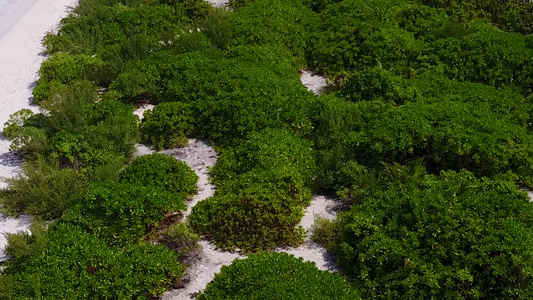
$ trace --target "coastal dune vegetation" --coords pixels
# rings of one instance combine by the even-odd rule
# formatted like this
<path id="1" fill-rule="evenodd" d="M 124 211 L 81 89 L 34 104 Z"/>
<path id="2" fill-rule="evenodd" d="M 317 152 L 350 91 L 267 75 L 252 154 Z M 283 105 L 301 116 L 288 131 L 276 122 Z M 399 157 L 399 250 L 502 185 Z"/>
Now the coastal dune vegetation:
<path id="1" fill-rule="evenodd" d="M 12 149 L 24 158 L 23 174 L 7 181 L 8 187 L 0 192 L 2 211 L 13 216 L 28 214 L 35 220 L 30 233 L 9 234 L 6 252 L 12 257 L 0 272 L 0 299 L 154 299 L 178 284 L 186 267 L 185 259 L 200 235 L 221 249 L 252 254 L 224 268 L 197 299 L 533 299 L 533 209 L 524 190 L 533 188 L 533 43 L 530 2 L 508 0 L 491 6 L 492 1 L 338 0 L 231 0 L 226 8 L 217 8 L 202 0 L 82 0 L 63 21 L 60 31 L 44 38 L 48 59 L 43 63 L 33 98 L 43 109 L 40 114 L 25 110 L 13 114 L 3 129 Z M 305 232 L 298 224 L 315 192 L 336 194 L 343 208 L 335 221 L 318 221 L 312 238 L 333 253 L 341 274 L 326 273 L 285 253 L 270 253 L 275 249 L 302 244 Z M 186 146 L 189 138 L 209 139 L 220 156 L 211 173 L 217 192 L 194 207 L 186 223 L 179 219 L 186 200 L 197 192 L 197 175 L 184 163 L 160 153 L 134 158 L 135 144 L 142 141 L 157 150 Z M 306 67 L 327 77 L 330 86 L 319 96 L 302 86 L 298 73 Z M 135 107 L 148 103 L 156 105 L 141 121 L 132 113 Z"/>

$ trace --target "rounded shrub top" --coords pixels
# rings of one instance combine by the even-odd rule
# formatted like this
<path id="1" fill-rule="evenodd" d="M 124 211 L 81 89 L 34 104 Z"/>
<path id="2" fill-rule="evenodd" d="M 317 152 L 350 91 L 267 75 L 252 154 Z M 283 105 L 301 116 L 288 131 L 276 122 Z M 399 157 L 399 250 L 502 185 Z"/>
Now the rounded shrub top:
<path id="1" fill-rule="evenodd" d="M 170 192 L 179 194 L 180 196 L 187 197 L 194 195 L 197 191 L 197 185 L 198 177 L 192 169 L 184 162 L 178 160 L 168 155 L 157 153 L 138 157 L 120 174 L 120 181 L 156 187 Z"/>
<path id="2" fill-rule="evenodd" d="M 360 299 L 358 292 L 339 274 L 320 270 L 311 262 L 305 262 L 300 258 L 296 258 L 292 255 L 284 253 L 251 254 L 247 259 L 241 260 L 237 259 L 229 266 L 224 266 L 220 273 L 216 275 L 213 281 L 208 284 L 205 292 L 198 296 L 198 300 L 221 299 L 244 299 L 248 300 L 257 299 L 318 299 L 322 300 L 333 299 L 348 299 L 353 300 Z"/>
<path id="3" fill-rule="evenodd" d="M 91 185 L 79 198 L 77 204 L 63 215 L 61 221 L 79 226 L 111 244 L 116 245 L 126 245 L 140 241 L 150 228 L 157 225 L 164 217 L 165 213 L 187 208 L 182 198 L 177 198 L 171 193 L 149 186 L 126 182 L 107 182 Z"/>

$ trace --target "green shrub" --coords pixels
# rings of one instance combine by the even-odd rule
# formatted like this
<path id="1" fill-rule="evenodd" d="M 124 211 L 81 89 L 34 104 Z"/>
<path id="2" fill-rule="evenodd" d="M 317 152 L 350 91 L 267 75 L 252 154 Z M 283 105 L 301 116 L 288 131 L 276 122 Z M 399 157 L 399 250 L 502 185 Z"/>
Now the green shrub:
<path id="1" fill-rule="evenodd" d="M 143 299 L 147 300 L 157 296 L 161 296 L 166 289 L 183 275 L 184 267 L 179 264 L 177 256 L 170 250 L 163 246 L 156 246 L 144 243 L 120 249 L 110 247 L 92 235 L 86 233 L 74 226 L 64 224 L 54 227 L 46 236 L 46 247 L 41 253 L 31 256 L 27 259 L 9 262 L 0 279 L 0 290 L 8 284 L 12 295 L 1 294 L 9 300 L 27 299 Z"/>
<path id="2" fill-rule="evenodd" d="M 228 6 L 233 10 L 237 10 L 250 4 L 254 1 L 252 0 L 229 0 L 228 2 Z"/>
<path id="3" fill-rule="evenodd" d="M 214 242 L 217 247 L 234 250 L 239 249 L 244 252 L 265 251 L 273 250 L 277 247 L 298 246 L 303 242 L 304 232 L 302 226 L 296 227 L 303 214 L 303 206 L 309 204 L 312 195 L 305 189 L 300 190 L 297 186 L 291 183 L 284 184 L 280 183 L 271 185 L 255 183 L 253 179 L 249 180 L 239 178 L 240 185 L 236 188 L 227 192 L 218 192 L 212 197 L 199 202 L 193 209 L 189 220 L 192 228 L 196 231 L 206 236 Z"/>
<path id="4" fill-rule="evenodd" d="M 518 190 L 514 183 L 500 180 L 477 179 L 469 172 L 443 172 L 440 177 L 431 175 L 404 183 L 389 184 L 388 189 L 378 188 L 367 190 L 362 204 L 353 206 L 349 212 L 341 213 L 338 219 L 339 236 L 335 243 L 335 254 L 339 265 L 361 288 L 365 297 L 375 299 L 399 298 L 404 299 L 457 299 L 478 298 L 507 299 L 511 298 L 526 299 L 531 297 L 533 277 L 530 271 L 533 264 L 531 250 L 528 246 L 533 240 L 531 232 L 533 207 L 524 193 Z"/>
<path id="5" fill-rule="evenodd" d="M 317 113 L 316 133 L 312 136 L 318 151 L 318 161 L 327 172 L 338 172 L 345 162 L 352 160 L 370 168 L 382 168 L 382 162 L 404 164 L 417 158 L 426 157 L 424 164 L 430 173 L 437 173 L 441 170 L 454 170 L 467 169 L 479 176 L 492 176 L 510 171 L 518 175 L 522 184 L 530 185 L 532 176 L 530 146 L 533 141 L 525 126 L 527 118 L 521 120 L 516 118 L 518 109 L 509 109 L 517 104 L 491 103 L 491 97 L 485 100 L 474 94 L 470 97 L 457 97 L 452 94 L 449 98 L 441 95 L 439 98 L 423 99 L 397 106 L 379 101 L 370 101 L 354 104 L 332 99 L 323 102 L 323 108 Z M 508 111 L 508 115 L 500 113 L 501 110 Z M 472 102 L 462 102 L 463 98 Z"/>
<path id="6" fill-rule="evenodd" d="M 308 7 L 314 11 L 318 13 L 322 11 L 328 7 L 330 5 L 339 2 L 341 2 L 341 0 L 303 0 L 302 2 Z"/>
<path id="7" fill-rule="evenodd" d="M 11 144 L 9 150 L 13 152 L 17 152 L 25 158 L 34 159 L 38 156 L 44 153 L 48 146 L 48 138 L 45 131 L 41 129 L 31 126 L 20 127 L 16 132 L 10 139 Z"/>
<path id="8" fill-rule="evenodd" d="M 60 217 L 64 211 L 68 209 L 74 204 L 73 199 L 85 189 L 86 185 L 86 178 L 72 169 L 59 169 L 57 164 L 50 164 L 41 158 L 34 162 L 28 162 L 23 166 L 24 174 L 14 178 L 6 179 L 7 188 L 0 191 L 0 201 L 2 205 L 2 211 L 7 214 L 15 216 L 23 214 L 28 214 L 40 219 L 51 220 Z"/>
<path id="9" fill-rule="evenodd" d="M 322 217 L 316 216 L 313 226 L 312 231 L 311 239 L 315 242 L 321 245 L 326 249 L 330 250 L 334 249 L 335 245 L 335 240 L 337 239 L 338 231 L 336 227 L 334 222 Z"/>
<path id="10" fill-rule="evenodd" d="M 22 232 L 6 234 L 7 245 L 5 251 L 12 259 L 17 260 L 27 259 L 40 253 L 45 249 L 46 243 L 46 232 L 47 224 L 41 221 L 33 221 L 30 227 L 30 232 Z"/>
<path id="11" fill-rule="evenodd" d="M 98 58 L 92 57 L 88 55 L 71 55 L 63 53 L 59 53 L 53 55 L 43 63 L 39 71 L 40 79 L 38 80 L 36 90 L 33 95 L 35 103 L 39 103 L 49 99 L 62 90 L 61 84 L 68 84 L 76 80 L 87 80 L 99 83 L 99 72 L 103 65 L 103 62 Z"/>
<path id="12" fill-rule="evenodd" d="M 486 1 L 475 1 L 455 0 L 451 1 L 435 0 L 421 0 L 420 2 L 424 4 L 445 9 L 447 13 L 461 21 L 467 21 L 478 18 L 489 20 L 497 26 L 505 30 L 517 32 L 524 34 L 529 34 L 533 33 L 533 21 L 532 16 L 533 6 L 531 2 L 525 1 L 506 0 L 494 2 Z"/>
<path id="13" fill-rule="evenodd" d="M 355 288 L 339 274 L 321 271 L 312 262 L 305 262 L 301 259 L 285 253 L 271 253 L 267 254 L 254 254 L 246 259 L 237 259 L 229 266 L 223 266 L 221 271 L 207 286 L 205 291 L 198 296 L 198 300 L 219 299 L 340 299 L 360 299 L 359 294 Z"/>
<path id="14" fill-rule="evenodd" d="M 236 147 L 225 150 L 221 155 L 212 171 L 214 182 L 219 188 L 214 197 L 200 202 L 194 207 L 191 216 L 191 226 L 197 231 L 210 237 L 218 247 L 233 249 L 238 248 L 246 252 L 253 251 L 271 250 L 279 246 L 294 246 L 303 242 L 303 229 L 296 226 L 303 214 L 303 209 L 311 202 L 311 194 L 306 186 L 310 185 L 315 173 L 314 157 L 310 142 L 281 130 L 267 129 L 261 132 L 251 134 L 249 139 Z"/>
<path id="15" fill-rule="evenodd" d="M 226 8 L 214 8 L 212 12 L 206 16 L 205 20 L 202 27 L 207 36 L 212 40 L 214 45 L 221 49 L 227 49 L 230 43 L 232 34 L 230 25 L 229 20 L 229 14 Z"/>
<path id="16" fill-rule="evenodd" d="M 371 100 L 382 99 L 387 101 L 391 101 L 397 104 L 402 104 L 406 101 L 414 100 L 416 92 L 413 88 L 408 86 L 407 82 L 399 76 L 395 75 L 391 72 L 380 68 L 371 68 L 358 72 L 352 73 L 347 79 L 346 83 L 343 84 L 339 96 L 351 101 Z"/>
<path id="17" fill-rule="evenodd" d="M 141 141 L 147 143 L 151 143 L 154 150 L 159 150 L 166 148 L 184 147 L 188 144 L 188 140 L 187 136 L 193 132 L 195 120 L 189 104 L 181 102 L 168 102 L 159 104 L 152 110 L 146 111 L 143 119 L 140 125 Z"/>
<path id="18" fill-rule="evenodd" d="M 213 8 L 209 2 L 201 0 L 157 0 L 161 3 L 173 6 L 177 14 L 180 15 L 186 16 L 189 20 L 193 21 L 200 20 L 204 18 L 210 13 Z"/>
<path id="19" fill-rule="evenodd" d="M 161 190 L 132 183 L 123 183 L 109 182 L 107 183 L 93 184 L 77 199 L 77 203 L 73 208 L 66 212 L 62 218 L 62 222 L 73 224 L 111 244 L 121 246 L 138 243 L 146 234 L 164 218 L 164 213 L 185 209 L 184 198 Z"/>
<path id="20" fill-rule="evenodd" d="M 6 137 L 10 139 L 15 137 L 17 133 L 17 132 L 24 124 L 27 120 L 31 118 L 34 114 L 30 109 L 22 109 L 18 111 L 9 116 L 9 120 L 4 124 L 4 128 L 3 132 Z"/>
<path id="21" fill-rule="evenodd" d="M 243 45 L 254 44 L 258 45 L 275 44 L 280 44 L 290 49 L 297 58 L 299 62 L 297 67 L 301 68 L 305 67 L 304 50 L 306 46 L 307 34 L 307 27 L 311 25 L 314 21 L 314 14 L 299 1 L 273 1 L 257 0 L 242 4 L 249 4 L 244 6 L 239 2 L 240 9 L 230 15 L 230 23 L 233 34 L 232 45 Z"/>
<path id="22" fill-rule="evenodd" d="M 191 231 L 188 225 L 184 223 L 178 223 L 166 228 L 162 232 L 162 243 L 164 244 L 178 253 L 180 257 L 188 255 L 196 249 L 197 249 L 201 246 L 198 244 L 199 236 Z"/>
<path id="23" fill-rule="evenodd" d="M 250 132 L 257 131 L 270 127 L 284 129 L 300 134 L 311 132 L 309 114 L 314 104 L 314 95 L 307 91 L 300 81 L 290 53 L 283 46 L 272 45 L 264 47 L 248 46 L 231 48 L 224 53 L 224 58 L 217 59 L 205 53 L 193 53 L 179 54 L 169 51 L 158 52 L 145 61 L 122 74 L 111 84 L 110 89 L 123 95 L 123 99 L 129 101 L 142 98 L 157 99 L 157 101 L 179 101 L 189 103 L 194 114 L 197 126 L 196 130 L 199 135 L 210 139 L 220 146 L 230 146 L 247 137 Z"/>
<path id="24" fill-rule="evenodd" d="M 263 175 L 264 177 L 255 179 L 264 182 L 292 181 L 301 186 L 310 185 L 314 177 L 316 170 L 314 156 L 311 143 L 307 140 L 296 136 L 286 131 L 271 129 L 266 129 L 260 132 L 251 134 L 249 138 L 236 147 L 227 150 L 222 153 L 218 159 L 217 163 L 211 171 L 215 184 L 220 187 L 224 187 L 224 182 L 230 182 L 237 179 L 240 176 L 249 172 Z"/>
<path id="25" fill-rule="evenodd" d="M 531 69 L 533 58 L 533 50 L 527 38 L 517 33 L 505 33 L 492 26 L 482 23 L 474 23 L 468 27 L 468 31 L 464 36 L 460 37 L 451 36 L 440 39 L 432 43 L 429 58 L 434 61 L 443 65 L 445 73 L 448 77 L 455 78 L 461 81 L 479 82 L 490 85 L 499 86 L 518 86 L 524 95 L 528 95 L 533 92 L 533 81 Z"/>
<path id="26" fill-rule="evenodd" d="M 181 198 L 190 197 L 196 193 L 198 189 L 197 185 L 198 177 L 196 174 L 185 162 L 178 160 L 171 156 L 159 153 L 155 153 L 148 155 L 140 156 L 136 158 L 121 172 L 120 177 L 121 182 L 125 182 L 137 185 L 142 185 L 161 189 L 165 191 L 170 192 Z"/>
<path id="27" fill-rule="evenodd" d="M 307 58 L 312 67 L 318 71 L 343 81 L 347 71 L 360 70 L 366 67 L 372 67 L 381 65 L 386 69 L 391 69 L 403 73 L 409 71 L 412 67 L 412 62 L 418 59 L 425 59 L 421 55 L 425 49 L 424 43 L 416 38 L 413 33 L 399 27 L 395 19 L 398 8 L 407 5 L 407 1 L 399 0 L 381 0 L 368 2 L 363 0 L 347 0 L 330 5 L 320 13 L 317 20 L 310 29 L 307 52 Z"/>

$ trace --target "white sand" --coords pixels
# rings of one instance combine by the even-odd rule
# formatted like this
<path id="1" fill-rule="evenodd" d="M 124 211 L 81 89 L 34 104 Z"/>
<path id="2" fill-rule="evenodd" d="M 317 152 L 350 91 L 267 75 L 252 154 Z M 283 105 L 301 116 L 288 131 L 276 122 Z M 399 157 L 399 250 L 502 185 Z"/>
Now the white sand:
<path id="1" fill-rule="evenodd" d="M 137 108 L 134 112 L 134 113 L 141 121 L 144 117 L 144 112 L 150 110 L 152 110 L 155 106 L 156 105 L 148 104 L 144 104 Z"/>
<path id="2" fill-rule="evenodd" d="M 228 1 L 226 0 L 210 0 L 207 2 L 210 2 L 213 6 L 217 7 L 221 7 L 226 6 L 228 5 Z"/>
<path id="3" fill-rule="evenodd" d="M 300 79 L 302 83 L 303 84 L 311 91 L 318 95 L 327 85 L 327 79 L 323 76 L 307 70 L 303 70 Z"/>
<path id="4" fill-rule="evenodd" d="M 301 226 L 306 230 L 307 235 L 303 245 L 297 248 L 279 249 L 275 250 L 278 252 L 286 252 L 292 254 L 297 257 L 301 257 L 305 261 L 310 261 L 315 263 L 320 270 L 335 271 L 339 271 L 334 261 L 334 258 L 320 245 L 310 240 L 310 235 L 317 216 L 329 220 L 335 220 L 337 212 L 339 208 L 339 201 L 331 197 L 320 195 L 313 195 L 312 203 L 305 209 L 305 213 L 299 224 Z"/>
<path id="5" fill-rule="evenodd" d="M 0 21 L 0 127 L 6 122 L 11 114 L 25 107 L 37 112 L 37 107 L 31 105 L 31 91 L 37 79 L 37 72 L 44 58 L 43 54 L 42 39 L 46 32 L 56 30 L 60 20 L 66 15 L 66 7 L 75 5 L 77 0 L 25 0 L 11 10 L 8 16 Z M 9 141 L 4 138 L 0 138 L 0 177 L 11 177 L 20 171 L 21 160 L 9 152 Z M 0 233 L 11 233 L 26 229 L 30 223 L 28 217 L 17 219 L 7 218 L 0 213 Z M 6 242 L 3 234 L 0 234 L 0 262 L 6 259 L 3 250 Z M 5 187 L 5 183 L 1 183 L 0 188 Z"/>

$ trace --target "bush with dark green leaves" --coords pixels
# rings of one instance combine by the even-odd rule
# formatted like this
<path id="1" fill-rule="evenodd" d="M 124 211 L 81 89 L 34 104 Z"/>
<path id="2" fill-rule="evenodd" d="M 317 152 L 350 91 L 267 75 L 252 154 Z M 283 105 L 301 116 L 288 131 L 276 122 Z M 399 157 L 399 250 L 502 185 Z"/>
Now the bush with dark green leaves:
<path id="1" fill-rule="evenodd" d="M 120 174 L 120 181 L 138 185 L 142 185 L 160 189 L 174 194 L 183 198 L 190 197 L 196 193 L 198 189 L 197 185 L 198 177 L 196 174 L 186 163 L 166 154 L 156 153 L 153 154 L 140 156 L 134 159 Z"/>
<path id="2" fill-rule="evenodd" d="M 460 21 L 468 21 L 477 18 L 487 20 L 504 30 L 518 32 L 524 34 L 529 34 L 533 33 L 533 4 L 529 1 L 512 0 L 490 1 L 454 0 L 421 0 L 417 2 L 424 4 L 445 9 L 446 12 Z"/>
<path id="3" fill-rule="evenodd" d="M 150 186 L 146 187 L 139 184 L 129 183 L 108 182 L 91 185 L 77 200 L 77 204 L 63 215 L 61 222 L 75 225 L 107 242 L 112 245 L 124 246 L 139 243 L 147 233 L 165 217 L 165 213 L 183 210 L 186 208 L 183 197 Z"/>
<path id="4" fill-rule="evenodd" d="M 140 125 L 141 141 L 146 143 L 150 143 L 155 150 L 160 150 L 164 148 L 173 148 L 186 146 L 188 143 L 188 138 L 194 130 L 195 120 L 190 104 L 181 102 L 165 102 L 157 105 L 153 110 L 149 110 L 144 113 L 144 117 Z"/>
<path id="5" fill-rule="evenodd" d="M 330 5 L 318 15 L 318 19 L 310 30 L 310 36 L 308 42 L 307 55 L 308 61 L 313 68 L 322 73 L 342 79 L 348 71 L 359 70 L 365 67 L 374 67 L 380 65 L 387 69 L 393 68 L 398 72 L 404 73 L 409 71 L 413 62 L 422 54 L 425 48 L 424 43 L 416 38 L 414 34 L 398 26 L 394 19 L 399 6 L 406 5 L 407 1 L 397 0 L 399 1 L 382 0 L 376 1 L 346 0 L 341 2 Z"/>
<path id="6" fill-rule="evenodd" d="M 225 182 L 230 182 L 247 173 L 253 173 L 265 175 L 271 174 L 262 180 L 263 182 L 290 181 L 297 183 L 302 186 L 310 186 L 316 172 L 314 156 L 311 142 L 307 140 L 294 135 L 287 131 L 272 129 L 265 129 L 263 131 L 251 134 L 248 139 L 244 141 L 239 145 L 224 151 L 218 159 L 216 164 L 211 171 L 215 184 L 220 187 L 224 187 Z"/>
<path id="7" fill-rule="evenodd" d="M 387 70 L 376 67 L 374 68 L 370 68 L 360 71 L 353 72 L 347 79 L 338 94 L 339 96 L 351 101 L 373 100 L 380 99 L 387 101 L 391 101 L 397 104 L 402 104 L 407 101 L 413 100 L 416 96 L 416 91 L 413 87 L 409 86 L 409 82 Z"/>
<path id="8" fill-rule="evenodd" d="M 531 94 L 531 68 L 533 57 L 530 38 L 521 34 L 502 32 L 492 25 L 481 22 L 460 23 L 434 8 L 415 4 L 405 0 L 378 0 L 374 1 L 346 0 L 329 6 L 319 14 L 319 20 L 311 30 L 307 54 L 308 60 L 312 67 L 342 82 L 350 72 L 370 67 L 379 66 L 410 78 L 423 71 L 437 67 L 442 68 L 447 76 L 462 81 L 478 82 L 498 86 L 518 86 L 524 95 Z"/>
<path id="9" fill-rule="evenodd" d="M 233 33 L 232 40 L 232 45 L 244 45 L 251 44 L 253 45 L 280 44 L 290 49 L 298 60 L 298 67 L 305 67 L 304 50 L 305 51 L 308 32 L 307 28 L 315 21 L 313 12 L 311 11 L 299 1 L 259 0 L 255 0 L 250 3 L 239 4 L 239 9 L 230 15 L 230 20 L 231 28 Z"/>
<path id="10" fill-rule="evenodd" d="M 238 248 L 245 252 L 267 250 L 271 250 L 279 246 L 295 246 L 303 241 L 303 229 L 296 226 L 303 215 L 303 208 L 310 204 L 311 196 L 309 188 L 315 172 L 313 151 L 310 143 L 287 132 L 271 129 L 252 134 L 249 140 L 234 148 L 224 151 L 212 171 L 214 182 L 219 188 L 214 196 L 198 203 L 193 209 L 190 219 L 191 225 L 196 231 L 208 236 L 219 247 L 234 249 Z"/>
<path id="11" fill-rule="evenodd" d="M 311 137 L 314 141 L 321 170 L 320 180 L 326 185 L 334 186 L 338 184 L 339 172 L 345 163 L 352 160 L 370 168 L 380 168 L 382 162 L 403 164 L 417 158 L 424 157 L 424 163 L 430 173 L 437 173 L 441 170 L 450 169 L 454 170 L 467 169 L 479 176 L 494 176 L 501 173 L 513 172 L 518 175 L 521 184 L 532 185 L 531 152 L 532 137 L 529 132 L 529 115 L 521 113 L 532 109 L 523 96 L 511 89 L 499 90 L 489 86 L 445 80 L 430 76 L 427 80 L 415 81 L 416 101 L 409 101 L 402 105 L 376 100 L 353 103 L 331 97 L 324 100 L 316 115 L 315 132 Z M 349 97 L 362 97 L 360 93 Z M 443 82 L 442 88 L 438 83 Z"/>
<path id="12" fill-rule="evenodd" d="M 267 254 L 254 254 L 246 259 L 237 259 L 229 266 L 223 266 L 221 272 L 207 285 L 206 290 L 198 296 L 198 300 L 221 299 L 310 299 L 320 300 L 324 299 L 351 300 L 361 299 L 358 291 L 345 279 L 339 274 L 320 270 L 311 262 L 305 262 L 300 258 L 296 258 L 292 255 L 285 253 L 269 253 Z"/>
<path id="13" fill-rule="evenodd" d="M 442 38 L 434 42 L 429 46 L 431 49 L 428 58 L 436 64 L 442 64 L 446 75 L 461 81 L 479 82 L 496 86 L 518 86 L 524 95 L 528 95 L 533 92 L 533 79 L 532 75 L 533 47 L 530 39 L 520 34 L 503 32 L 488 24 L 482 23 L 474 23 L 467 26 L 465 34 L 459 37 L 451 36 Z"/>
<path id="14" fill-rule="evenodd" d="M 244 252 L 267 251 L 275 249 L 276 247 L 297 246 L 303 242 L 304 236 L 304 229 L 297 225 L 303 215 L 303 207 L 309 204 L 311 197 L 310 192 L 305 189 L 301 190 L 292 183 L 262 184 L 240 178 L 241 187 L 229 192 L 218 192 L 212 197 L 199 202 L 193 209 L 189 220 L 192 228 L 196 231 L 206 236 L 220 248 L 234 250 L 238 249 Z"/>
<path id="15" fill-rule="evenodd" d="M 449 171 L 436 176 L 431 175 L 401 183 L 390 183 L 386 189 L 381 187 L 366 190 L 362 204 L 352 206 L 349 212 L 341 213 L 337 221 L 338 233 L 334 249 L 338 264 L 361 288 L 365 297 L 375 299 L 399 298 L 404 299 L 484 299 L 530 299 L 533 295 L 533 253 L 529 246 L 533 240 L 531 229 L 533 225 L 533 205 L 529 202 L 525 193 L 519 190 L 513 182 L 485 178 L 479 179 L 469 172 L 456 173 Z"/>
<path id="16" fill-rule="evenodd" d="M 181 101 L 190 104 L 195 117 L 197 134 L 210 139 L 220 146 L 230 146 L 246 138 L 249 133 L 270 127 L 289 130 L 298 134 L 303 134 L 312 131 L 309 115 L 314 104 L 314 95 L 306 90 L 299 80 L 292 56 L 283 46 L 272 45 L 263 47 L 255 46 L 234 47 L 224 52 L 224 58 L 217 58 L 205 53 L 188 53 L 182 54 L 166 51 L 155 54 L 142 63 L 125 72 L 109 88 L 126 100 L 145 98 L 160 101 Z"/>
<path id="17" fill-rule="evenodd" d="M 37 253 L 23 259 L 18 259 L 7 263 L 7 267 L 3 270 L 0 282 L 1 299 L 11 300 L 34 299 L 71 299 L 75 300 L 90 299 L 152 299 L 163 294 L 167 289 L 183 275 L 184 269 L 174 252 L 163 246 L 144 243 L 120 249 L 109 246 L 94 236 L 84 232 L 79 228 L 65 223 L 54 227 L 46 236 L 45 246 Z"/>

